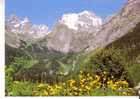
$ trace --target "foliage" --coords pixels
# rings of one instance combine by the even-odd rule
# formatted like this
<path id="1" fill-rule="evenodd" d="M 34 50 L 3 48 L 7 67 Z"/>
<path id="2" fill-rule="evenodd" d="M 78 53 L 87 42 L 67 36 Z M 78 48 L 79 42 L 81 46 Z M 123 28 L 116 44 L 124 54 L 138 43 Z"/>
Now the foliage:
<path id="1" fill-rule="evenodd" d="M 15 56 L 14 61 L 11 65 L 12 65 L 18 69 L 18 70 L 21 69 L 28 69 L 32 67 L 32 66 L 38 62 L 37 60 L 32 59 L 28 57 L 16 57 Z"/>
<path id="2" fill-rule="evenodd" d="M 78 76 L 78 80 L 70 79 L 65 82 L 56 84 L 50 85 L 46 83 L 35 83 L 21 82 L 15 81 L 12 86 L 11 94 L 9 95 L 16 96 L 28 96 L 26 95 L 35 96 L 98 96 L 115 95 L 124 96 L 135 95 L 133 89 L 128 87 L 129 85 L 129 83 L 123 79 L 115 80 L 113 76 L 110 78 L 105 75 L 107 75 L 105 71 L 103 76 L 104 80 L 105 81 L 102 81 L 102 77 L 98 75 L 94 75 L 81 71 L 80 70 L 80 74 Z"/>
<path id="3" fill-rule="evenodd" d="M 29 69 L 30 68 L 36 63 L 38 62 L 35 60 L 33 60 L 28 57 L 18 57 L 20 58 L 16 57 L 15 57 L 13 61 L 10 65 L 6 66 L 5 71 L 5 79 L 6 79 L 5 83 L 6 91 L 10 91 L 14 89 L 11 89 L 14 87 L 12 85 L 14 84 L 12 84 L 14 79 L 13 78 L 14 75 L 19 72 L 25 69 Z"/>
<path id="4" fill-rule="evenodd" d="M 84 67 L 84 70 L 87 71 L 93 72 L 95 74 L 99 74 L 100 76 L 100 72 L 101 74 L 104 70 L 105 71 L 107 72 L 109 77 L 113 76 L 119 79 L 122 78 L 126 78 L 127 76 L 126 65 L 127 67 L 127 58 L 125 54 L 120 52 L 122 51 L 121 50 L 112 48 L 108 49 L 99 49 L 92 53 L 90 53 L 84 61 L 84 64 L 83 62 L 82 67 Z"/>
<path id="5" fill-rule="evenodd" d="M 53 53 L 52 56 L 49 56 L 46 63 L 41 62 L 35 67 L 33 67 L 38 61 L 32 58 L 28 57 L 15 57 L 13 62 L 8 66 L 6 68 L 6 89 L 7 95 L 14 96 L 104 96 L 108 95 L 113 96 L 119 95 L 120 96 L 124 96 L 135 95 L 135 93 L 128 79 L 129 79 L 137 83 L 140 81 L 139 76 L 138 78 L 140 65 L 137 63 L 132 62 L 132 64 L 131 65 L 128 61 L 126 54 L 122 53 L 120 49 L 109 48 L 111 49 L 100 49 L 91 53 L 90 52 L 87 56 L 80 54 L 75 54 L 71 53 L 67 55 L 64 55 L 60 53 Z M 37 81 L 34 82 L 33 80 L 29 81 L 18 81 L 14 79 L 13 80 L 13 75 L 18 74 L 20 74 L 20 72 L 26 70 L 25 72 L 30 72 L 30 69 L 31 71 L 30 76 L 32 74 Z M 50 71 L 55 69 L 56 67 L 57 69 L 56 73 L 52 73 L 52 76 L 49 77 L 46 72 L 50 72 Z M 42 79 L 54 81 L 53 83 L 44 82 Z M 38 71 L 37 76 L 33 75 L 36 75 L 36 70 Z M 35 78 L 41 79 L 40 82 Z M 32 69 L 35 68 L 35 71 L 31 69 Z M 53 78 L 56 77 L 57 79 Z M 40 70 L 45 70 L 43 71 Z"/>
<path id="6" fill-rule="evenodd" d="M 11 91 L 13 79 L 12 76 L 14 73 L 15 72 L 14 68 L 10 67 L 6 67 L 5 70 L 5 75 L 6 73 L 5 78 L 5 87 L 6 91 L 9 91 L 7 92 Z"/>
<path id="7" fill-rule="evenodd" d="M 28 82 L 24 82 L 14 81 L 12 85 L 11 92 L 10 90 L 9 95 L 14 96 L 32 96 L 32 92 L 34 87 L 34 84 Z"/>
<path id="8" fill-rule="evenodd" d="M 132 65 L 127 68 L 129 76 L 130 78 L 131 76 L 132 82 L 133 80 L 135 87 L 140 81 L 140 76 L 139 78 L 140 72 L 140 64 L 136 63 L 138 64 L 134 63 L 136 64 L 130 64 Z"/>

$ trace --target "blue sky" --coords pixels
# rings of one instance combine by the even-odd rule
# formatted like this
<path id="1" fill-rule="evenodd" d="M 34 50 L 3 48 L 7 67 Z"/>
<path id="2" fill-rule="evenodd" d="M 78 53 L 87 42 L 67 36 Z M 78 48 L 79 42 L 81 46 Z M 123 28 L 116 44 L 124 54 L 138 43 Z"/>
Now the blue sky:
<path id="1" fill-rule="evenodd" d="M 80 12 L 84 10 L 88 10 L 94 12 L 103 19 L 112 14 L 115 13 L 121 9 L 127 1 L 128 0 L 6 0 L 6 16 L 8 16 L 12 14 L 15 14 L 21 18 L 28 16 L 30 20 L 33 24 L 45 24 L 49 26 L 50 27 L 52 27 L 61 16 L 65 13 L 76 13 Z"/>

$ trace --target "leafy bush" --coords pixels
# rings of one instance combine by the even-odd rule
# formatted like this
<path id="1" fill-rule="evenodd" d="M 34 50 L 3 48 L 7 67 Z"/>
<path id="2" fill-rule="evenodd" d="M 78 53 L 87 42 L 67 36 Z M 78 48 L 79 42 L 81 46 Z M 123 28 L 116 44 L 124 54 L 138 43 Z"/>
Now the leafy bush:
<path id="1" fill-rule="evenodd" d="M 10 96 L 32 96 L 32 92 L 34 87 L 35 87 L 33 83 L 25 82 L 14 81 L 12 85 L 11 91 L 9 93 Z"/>
<path id="2" fill-rule="evenodd" d="M 27 70 L 33 67 L 34 64 L 38 63 L 38 60 L 33 59 L 29 57 L 15 57 L 13 62 L 9 65 L 8 64 L 7 68 L 13 68 L 15 72 L 16 73 L 26 70 Z"/>
<path id="3" fill-rule="evenodd" d="M 134 64 L 130 64 L 132 65 L 128 64 L 131 65 L 127 68 L 129 76 L 132 80 L 135 86 L 137 86 L 140 81 L 140 76 L 139 78 L 140 74 L 140 64 L 136 63 Z"/>
<path id="4" fill-rule="evenodd" d="M 11 91 L 12 87 L 13 79 L 12 75 L 13 75 L 15 71 L 14 68 L 10 67 L 6 67 L 5 70 L 5 75 L 6 73 L 5 78 L 5 86 L 6 92 L 8 92 Z M 5 93 L 7 94 L 9 93 Z"/>
<path id="5" fill-rule="evenodd" d="M 106 71 L 110 77 L 113 76 L 116 78 L 120 79 L 121 78 L 126 79 L 127 75 L 126 67 L 127 65 L 127 58 L 125 54 L 121 52 L 121 50 L 113 48 L 109 48 L 111 49 L 99 49 L 92 53 L 90 53 L 84 61 L 84 64 L 83 62 L 82 67 L 84 67 L 84 70 L 89 72 L 89 71 L 94 73 L 95 74 L 99 74 L 99 75 L 103 73 L 103 71 Z"/>
<path id="6" fill-rule="evenodd" d="M 6 79 L 5 83 L 6 91 L 11 91 L 13 87 L 12 88 L 12 84 L 14 80 L 14 76 L 15 74 L 20 72 L 26 69 L 28 69 L 32 67 L 36 62 L 37 64 L 37 60 L 34 60 L 28 57 L 16 57 L 12 58 L 15 59 L 9 64 L 11 65 L 6 66 L 5 71 L 5 79 Z"/>

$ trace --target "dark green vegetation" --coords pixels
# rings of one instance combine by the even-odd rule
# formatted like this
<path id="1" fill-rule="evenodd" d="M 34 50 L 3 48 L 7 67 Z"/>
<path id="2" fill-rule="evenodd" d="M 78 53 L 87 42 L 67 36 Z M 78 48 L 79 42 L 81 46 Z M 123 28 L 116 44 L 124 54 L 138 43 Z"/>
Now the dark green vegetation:
<path id="1" fill-rule="evenodd" d="M 126 35 L 114 42 L 108 46 L 108 48 L 112 46 L 115 46 L 113 47 L 121 49 L 122 53 L 126 53 L 128 58 L 128 67 L 126 68 L 129 72 L 128 71 L 129 77 L 133 78 L 135 85 L 137 85 L 140 81 L 140 76 L 139 78 L 140 71 L 139 73 L 140 69 L 140 57 L 139 59 L 140 55 L 140 23 L 138 23 L 134 29 L 130 31 Z"/>
<path id="2" fill-rule="evenodd" d="M 102 49 L 98 49 L 86 55 L 82 54 L 77 54 L 71 53 L 67 55 L 59 53 L 54 52 L 49 55 L 47 59 L 47 61 L 41 61 L 40 59 L 34 58 L 29 55 L 26 58 L 25 56 L 21 57 L 15 57 L 11 59 L 13 59 L 7 67 L 6 65 L 6 91 L 7 95 L 14 95 L 12 96 L 20 95 L 24 96 L 25 95 L 27 96 L 32 95 L 32 90 L 36 87 L 38 83 L 47 83 L 50 85 L 59 84 L 57 83 L 62 83 L 70 79 L 78 79 L 78 76 L 81 70 L 92 75 L 97 75 L 101 76 L 105 71 L 107 73 L 106 77 L 109 78 L 114 77 L 114 79 L 119 80 L 124 80 L 128 82 L 129 82 L 129 87 L 132 88 L 139 82 L 140 82 L 139 75 L 140 68 L 140 64 L 135 61 L 136 60 L 139 60 L 139 56 L 135 58 L 137 59 L 131 60 L 130 59 L 128 53 L 124 53 L 122 50 L 112 47 L 110 48 Z M 15 84 L 17 80 L 21 82 L 16 84 Z M 108 95 L 115 95 L 110 92 L 109 92 L 107 93 L 111 93 Z M 103 78 L 101 77 L 101 79 L 105 79 Z"/>
<path id="3" fill-rule="evenodd" d="M 132 60 L 132 57 L 137 57 L 140 53 L 140 23 L 138 23 L 135 28 L 130 31 L 126 35 L 110 44 L 108 47 L 113 46 L 122 50 L 126 53 L 128 53 L 129 56 Z"/>

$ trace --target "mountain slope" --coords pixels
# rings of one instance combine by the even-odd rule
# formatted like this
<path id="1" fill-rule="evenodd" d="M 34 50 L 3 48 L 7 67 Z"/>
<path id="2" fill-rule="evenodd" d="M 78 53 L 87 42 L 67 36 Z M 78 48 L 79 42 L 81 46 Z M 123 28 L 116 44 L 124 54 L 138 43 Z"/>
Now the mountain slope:
<path id="1" fill-rule="evenodd" d="M 119 48 L 123 50 L 123 51 L 128 53 L 129 57 L 135 57 L 140 54 L 140 21 L 136 26 L 135 28 L 130 31 L 124 36 L 115 41 L 109 45 L 108 46 L 108 47 L 113 46 L 117 48 Z"/>
<path id="2" fill-rule="evenodd" d="M 101 30 L 97 33 L 96 37 L 93 38 L 89 44 L 89 49 L 88 47 L 86 51 L 90 52 L 91 51 L 95 49 L 100 47 L 104 47 L 110 44 L 116 40 L 117 40 L 122 37 L 126 35 L 130 32 L 130 31 L 135 30 L 136 25 L 140 22 L 140 1 L 138 0 L 128 0 L 128 2 L 125 6 L 119 13 L 114 16 L 104 24 L 103 25 Z"/>
<path id="3" fill-rule="evenodd" d="M 83 12 L 76 14 L 75 13 L 67 14 L 63 15 L 62 17 L 57 23 L 54 27 L 51 33 L 50 32 L 50 37 L 48 39 L 48 47 L 50 50 L 54 50 L 59 51 L 63 53 L 76 52 L 80 52 L 87 48 L 89 41 L 90 38 L 91 40 L 91 37 L 96 35 L 95 33 L 100 30 L 102 22 L 101 18 L 97 17 L 94 13 L 87 11 L 83 11 Z"/>

